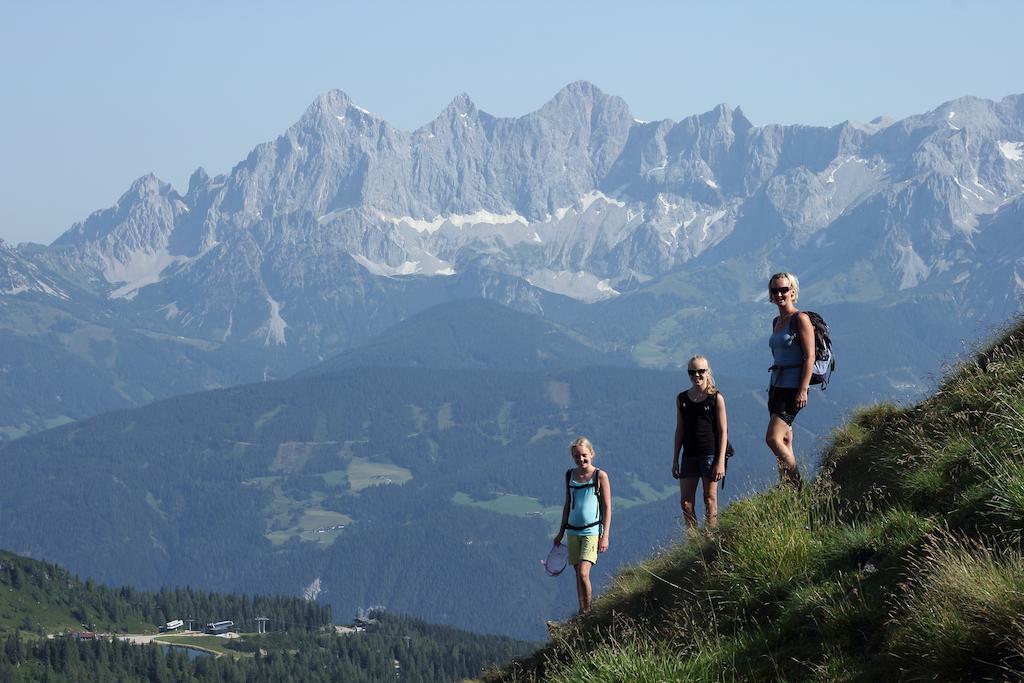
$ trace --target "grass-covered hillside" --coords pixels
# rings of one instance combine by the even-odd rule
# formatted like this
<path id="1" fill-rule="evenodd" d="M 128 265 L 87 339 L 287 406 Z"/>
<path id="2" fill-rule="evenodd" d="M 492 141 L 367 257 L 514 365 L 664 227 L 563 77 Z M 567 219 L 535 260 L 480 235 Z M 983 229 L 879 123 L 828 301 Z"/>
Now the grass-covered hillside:
<path id="1" fill-rule="evenodd" d="M 544 649 L 490 674 L 485 680 L 618 681 L 734 680 L 839 681 L 947 680 L 1020 680 L 1024 673 L 1024 325 L 1020 324 L 949 376 L 934 395 L 915 406 L 880 405 L 864 409 L 834 433 L 816 480 L 801 493 L 775 489 L 729 506 L 715 533 L 703 534 L 619 573 L 612 587 L 596 603 L 592 616 L 565 624 Z"/>

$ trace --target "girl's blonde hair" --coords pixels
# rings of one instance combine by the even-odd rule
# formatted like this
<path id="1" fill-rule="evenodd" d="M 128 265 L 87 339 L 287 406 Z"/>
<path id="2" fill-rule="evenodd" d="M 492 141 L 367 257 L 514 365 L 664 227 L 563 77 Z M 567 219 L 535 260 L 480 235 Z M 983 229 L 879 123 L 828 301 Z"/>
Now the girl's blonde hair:
<path id="1" fill-rule="evenodd" d="M 687 369 L 689 370 L 693 362 L 699 360 L 703 360 L 707 366 L 707 371 L 705 374 L 707 385 L 707 392 L 710 396 L 719 393 L 715 382 L 713 373 L 710 366 L 710 363 L 706 357 L 698 354 L 693 356 L 687 363 Z"/>
<path id="2" fill-rule="evenodd" d="M 596 458 L 596 452 L 592 444 L 588 438 L 584 437 L 580 437 L 571 443 L 569 448 L 571 456 L 577 447 L 583 447 L 589 450 L 592 459 Z"/>
<path id="3" fill-rule="evenodd" d="M 769 289 L 772 281 L 781 278 L 787 278 L 794 293 L 794 302 L 798 301 L 800 287 L 799 280 L 796 275 L 788 272 L 780 272 L 771 275 L 768 281 Z M 774 303 L 771 295 L 769 291 L 768 298 L 770 302 Z"/>

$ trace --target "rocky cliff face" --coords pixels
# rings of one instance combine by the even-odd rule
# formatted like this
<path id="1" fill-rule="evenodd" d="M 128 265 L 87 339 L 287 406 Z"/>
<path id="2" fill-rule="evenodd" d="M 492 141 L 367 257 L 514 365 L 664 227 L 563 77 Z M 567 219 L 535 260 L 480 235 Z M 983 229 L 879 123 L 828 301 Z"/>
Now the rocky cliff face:
<path id="1" fill-rule="evenodd" d="M 522 278 L 541 288 L 585 301 L 604 299 L 688 262 L 731 237 L 730 253 L 760 251 L 776 242 L 783 251 L 827 243 L 835 253 L 885 262 L 879 274 L 896 289 L 914 288 L 959 259 L 970 257 L 980 217 L 996 213 L 1024 189 L 1024 118 L 1020 96 L 996 103 L 966 97 L 901 122 L 845 123 L 829 128 L 752 125 L 739 110 L 725 106 L 681 121 L 638 122 L 625 103 L 587 83 L 573 83 L 538 111 L 516 119 L 492 118 L 461 94 L 433 121 L 412 133 L 402 132 L 355 105 L 337 90 L 319 97 L 299 121 L 275 141 L 261 144 L 227 176 L 211 179 L 198 170 L 183 197 L 151 176 L 138 180 L 116 205 L 73 227 L 52 246 L 62 248 L 58 263 L 95 269 L 110 284 L 110 297 L 130 297 L 151 286 L 148 305 L 167 306 L 174 279 L 189 280 L 195 297 L 210 298 L 195 286 L 212 281 L 237 283 L 241 297 L 227 297 L 225 311 L 235 322 L 229 334 L 252 333 L 243 322 L 260 310 L 269 343 L 288 343 L 278 318 L 311 285 L 325 291 L 341 284 L 330 277 L 331 263 L 344 272 L 353 260 L 370 276 L 449 276 L 477 266 Z M 174 299 L 174 307 L 200 326 L 213 311 L 192 310 L 193 303 Z M 229 332 L 223 321 L 209 326 L 209 334 Z M 311 322 L 293 317 L 292 334 Z M 740 218 L 754 227 L 737 233 Z"/>

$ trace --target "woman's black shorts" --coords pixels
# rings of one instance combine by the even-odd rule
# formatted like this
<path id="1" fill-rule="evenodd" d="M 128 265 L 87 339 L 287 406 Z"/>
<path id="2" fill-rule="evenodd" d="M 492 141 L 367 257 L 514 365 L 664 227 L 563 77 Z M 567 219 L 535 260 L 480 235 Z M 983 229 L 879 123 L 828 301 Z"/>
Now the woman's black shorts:
<path id="1" fill-rule="evenodd" d="M 770 414 L 778 415 L 781 419 L 791 426 L 797 414 L 801 408 L 797 406 L 796 400 L 799 392 L 798 388 L 774 387 L 769 388 L 768 409 Z"/>

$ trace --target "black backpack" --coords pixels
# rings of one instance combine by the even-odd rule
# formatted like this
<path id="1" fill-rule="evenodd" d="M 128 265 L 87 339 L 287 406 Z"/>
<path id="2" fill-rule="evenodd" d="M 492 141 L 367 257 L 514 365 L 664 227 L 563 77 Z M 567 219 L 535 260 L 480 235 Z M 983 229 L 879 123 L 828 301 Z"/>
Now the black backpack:
<path id="1" fill-rule="evenodd" d="M 835 368 L 834 354 L 828 325 L 818 313 L 811 311 L 800 311 L 790 319 L 789 326 L 791 331 L 795 333 L 794 325 L 798 313 L 805 313 L 808 317 L 813 329 L 815 346 L 815 360 L 810 383 L 812 385 L 821 385 L 822 390 L 826 389 Z M 801 365 L 790 364 L 786 365 L 773 365 L 771 370 L 795 367 L 801 367 Z M 773 329 L 778 320 L 777 316 L 773 322 Z"/>

